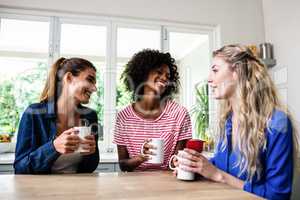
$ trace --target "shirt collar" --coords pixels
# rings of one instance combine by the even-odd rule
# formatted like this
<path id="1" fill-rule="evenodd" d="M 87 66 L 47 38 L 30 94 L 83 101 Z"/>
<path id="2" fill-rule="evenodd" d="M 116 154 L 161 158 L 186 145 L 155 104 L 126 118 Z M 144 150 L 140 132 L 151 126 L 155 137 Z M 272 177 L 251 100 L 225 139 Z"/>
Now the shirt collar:
<path id="1" fill-rule="evenodd" d="M 225 124 L 225 128 L 226 134 L 227 136 L 232 135 L 232 113 L 230 113 L 227 118 Z"/>
<path id="2" fill-rule="evenodd" d="M 56 116 L 55 107 L 55 103 L 52 99 L 51 101 L 46 102 L 46 111 L 47 109 L 46 116 L 48 118 L 55 118 Z"/>

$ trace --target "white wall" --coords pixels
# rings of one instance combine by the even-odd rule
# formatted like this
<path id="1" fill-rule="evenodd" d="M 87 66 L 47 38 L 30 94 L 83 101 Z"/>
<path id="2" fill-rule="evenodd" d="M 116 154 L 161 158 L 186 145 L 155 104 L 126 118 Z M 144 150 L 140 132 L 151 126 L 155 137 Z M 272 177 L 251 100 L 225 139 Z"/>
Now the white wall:
<path id="1" fill-rule="evenodd" d="M 180 92 L 182 93 L 181 97 L 183 98 L 181 102 L 188 110 L 191 110 L 192 106 L 196 103 L 195 92 L 196 94 L 195 88 L 196 84 L 200 82 L 207 80 L 210 65 L 209 63 L 210 59 L 209 46 L 209 41 L 207 40 L 196 48 L 178 62 L 179 65 L 181 77 L 181 84 L 182 88 Z"/>
<path id="2" fill-rule="evenodd" d="M 298 60 L 300 53 L 300 11 L 299 13 L 300 5 L 300 1 L 298 0 L 277 1 L 271 0 L 263 0 L 264 20 L 265 27 L 266 41 L 273 43 L 274 47 L 274 55 L 277 61 L 277 65 L 271 70 L 275 73 L 281 69 L 286 68 L 287 70 L 287 101 L 289 108 L 292 112 L 296 119 L 299 128 L 300 116 L 300 100 L 299 85 L 300 67 L 298 63 L 300 61 Z"/>
<path id="3" fill-rule="evenodd" d="M 299 13 L 300 5 L 300 1 L 298 0 L 275 1 L 271 0 L 263 0 L 264 21 L 265 27 L 266 41 L 273 43 L 274 47 L 274 52 L 277 64 L 272 70 L 273 74 L 279 71 L 279 73 L 283 72 L 282 69 L 286 68 L 287 74 L 287 83 L 285 84 L 287 88 L 287 101 L 289 108 L 292 112 L 296 119 L 296 123 L 299 131 L 300 123 L 300 102 L 299 83 L 300 67 L 298 63 L 298 59 L 300 54 L 300 11 Z M 300 194 L 299 190 L 300 186 L 299 169 L 298 170 L 298 175 L 295 176 L 292 197 L 295 200 L 300 198 Z"/>
<path id="4" fill-rule="evenodd" d="M 150 0 L 75 0 L 53 0 L 49 1 L 35 0 L 0 0 L 0 6 L 42 9 L 60 11 L 78 12 L 103 15 L 124 16 L 139 18 L 161 20 L 166 20 L 180 22 L 185 22 L 201 24 L 207 24 L 220 25 L 221 29 L 221 44 L 234 43 L 257 44 L 264 41 L 264 32 L 262 10 L 261 0 Z"/>

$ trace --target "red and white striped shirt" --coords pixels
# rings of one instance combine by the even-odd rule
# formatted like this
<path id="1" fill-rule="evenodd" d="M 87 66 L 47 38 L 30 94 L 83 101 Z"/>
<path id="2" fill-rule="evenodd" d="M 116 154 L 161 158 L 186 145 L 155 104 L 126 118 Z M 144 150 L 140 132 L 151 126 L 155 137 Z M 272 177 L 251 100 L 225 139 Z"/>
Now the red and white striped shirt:
<path id="1" fill-rule="evenodd" d="M 116 145 L 126 146 L 130 158 L 136 156 L 140 154 L 142 144 L 143 144 L 145 139 L 152 138 L 162 138 L 164 141 L 164 161 L 162 165 L 152 164 L 145 162 L 136 168 L 136 170 L 163 170 L 168 169 L 168 163 L 171 157 L 175 152 L 175 148 L 178 141 L 192 138 L 192 129 L 191 120 L 189 115 L 187 109 L 181 106 L 174 101 L 168 101 L 162 113 L 158 118 L 154 120 L 144 119 L 137 115 L 134 110 L 132 105 L 130 105 L 125 108 L 117 114 L 113 143 L 118 144 Z"/>

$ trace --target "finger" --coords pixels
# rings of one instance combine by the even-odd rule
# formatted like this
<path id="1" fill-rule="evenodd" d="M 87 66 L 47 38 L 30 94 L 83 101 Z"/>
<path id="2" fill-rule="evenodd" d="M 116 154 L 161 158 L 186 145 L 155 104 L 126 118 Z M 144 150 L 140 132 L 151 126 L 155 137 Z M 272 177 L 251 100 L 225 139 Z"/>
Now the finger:
<path id="1" fill-rule="evenodd" d="M 143 152 L 145 153 L 143 154 L 148 155 L 156 155 L 153 151 L 147 150 Z"/>
<path id="2" fill-rule="evenodd" d="M 140 155 L 142 159 L 142 161 L 146 161 L 150 160 L 150 157 L 149 156 L 144 154 L 145 155 Z"/>
<path id="3" fill-rule="evenodd" d="M 199 166 L 198 162 L 196 162 L 189 160 L 183 160 L 179 162 L 179 166 L 180 165 L 192 167 L 198 167 Z"/>
<path id="4" fill-rule="evenodd" d="M 75 132 L 78 132 L 73 128 L 71 128 L 67 130 L 62 133 L 63 134 L 68 134 L 69 135 Z"/>
<path id="5" fill-rule="evenodd" d="M 194 156 L 200 157 L 198 156 L 202 155 L 198 152 L 192 149 L 185 148 L 184 151 L 185 152 L 186 152 Z"/>
<path id="6" fill-rule="evenodd" d="M 200 153 L 193 150 L 189 151 L 191 150 L 189 149 L 185 149 L 182 155 L 182 157 L 183 157 L 190 160 L 197 161 L 198 161 L 203 157 Z M 195 152 L 192 152 L 190 151 L 194 151 Z"/>
<path id="7" fill-rule="evenodd" d="M 81 140 L 65 140 L 64 145 L 70 146 L 74 146 L 79 145 L 80 141 Z"/>
<path id="8" fill-rule="evenodd" d="M 152 141 L 152 139 L 148 139 L 148 138 L 143 141 L 146 143 L 148 143 Z"/>
<path id="9" fill-rule="evenodd" d="M 180 165 L 188 165 L 189 166 L 192 161 L 188 159 L 183 158 L 179 158 L 178 163 Z"/>
<path id="10" fill-rule="evenodd" d="M 80 142 L 81 144 L 94 145 L 96 144 L 94 140 L 81 140 Z"/>
<path id="11" fill-rule="evenodd" d="M 82 148 L 85 150 L 93 150 L 97 147 L 94 145 L 82 145 Z"/>
<path id="12" fill-rule="evenodd" d="M 145 149 L 156 149 L 156 147 L 150 144 L 146 143 L 144 146 Z"/>
<path id="13" fill-rule="evenodd" d="M 179 165 L 179 168 L 185 171 L 197 173 L 198 172 L 197 168 L 190 167 L 185 165 L 181 165 L 180 167 Z"/>
<path id="14" fill-rule="evenodd" d="M 79 145 L 80 144 L 66 144 L 63 146 L 67 149 L 74 150 L 78 149 Z"/>
<path id="15" fill-rule="evenodd" d="M 74 140 L 80 141 L 80 137 L 77 135 L 68 135 L 67 137 L 66 135 L 66 140 L 73 140 L 76 141 Z"/>
<path id="16" fill-rule="evenodd" d="M 176 161 L 173 161 L 173 165 L 176 167 L 178 167 L 179 163 L 178 160 L 174 160 Z"/>
<path id="17" fill-rule="evenodd" d="M 177 169 L 176 169 L 172 172 L 173 176 L 177 176 Z"/>
<path id="18" fill-rule="evenodd" d="M 95 140 L 95 136 L 93 135 L 88 135 L 83 138 L 86 140 Z"/>

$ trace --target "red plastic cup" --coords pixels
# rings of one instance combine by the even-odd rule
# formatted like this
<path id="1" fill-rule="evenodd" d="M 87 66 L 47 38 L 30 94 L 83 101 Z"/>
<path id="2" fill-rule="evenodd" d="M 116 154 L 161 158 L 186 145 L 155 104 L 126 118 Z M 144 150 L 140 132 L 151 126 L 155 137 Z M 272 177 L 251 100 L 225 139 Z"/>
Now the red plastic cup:
<path id="1" fill-rule="evenodd" d="M 192 149 L 199 152 L 200 153 L 202 152 L 203 148 L 204 141 L 199 139 L 191 139 L 189 140 L 188 140 L 186 144 L 186 148 Z"/>

